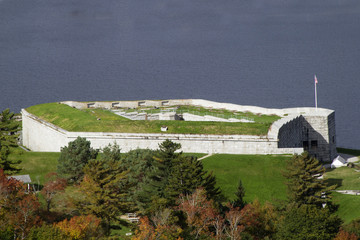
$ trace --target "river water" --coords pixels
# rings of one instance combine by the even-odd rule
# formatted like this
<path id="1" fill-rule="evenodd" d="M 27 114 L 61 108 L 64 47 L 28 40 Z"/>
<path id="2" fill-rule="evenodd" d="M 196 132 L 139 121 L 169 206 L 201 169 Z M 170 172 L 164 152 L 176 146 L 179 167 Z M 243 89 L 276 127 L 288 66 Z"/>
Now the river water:
<path id="1" fill-rule="evenodd" d="M 15 112 L 35 104 L 67 100 L 121 100 L 187 98 L 201 98 L 215 101 L 275 108 L 314 106 L 314 73 L 318 79 L 318 106 L 336 110 L 337 138 L 338 147 L 360 148 L 360 93 L 360 1 L 332 0 L 220 0 L 25 0 L 0 0 L 0 110 L 8 107 Z"/>

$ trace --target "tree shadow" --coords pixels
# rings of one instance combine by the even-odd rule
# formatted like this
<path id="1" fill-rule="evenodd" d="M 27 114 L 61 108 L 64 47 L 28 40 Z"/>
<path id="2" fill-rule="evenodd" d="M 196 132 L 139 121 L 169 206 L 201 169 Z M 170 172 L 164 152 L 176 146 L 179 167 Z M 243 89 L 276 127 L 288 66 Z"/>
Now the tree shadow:
<path id="1" fill-rule="evenodd" d="M 336 185 L 337 187 L 337 188 L 342 186 L 343 179 L 333 178 L 327 178 L 329 179 L 325 179 L 324 182 L 329 186 Z"/>

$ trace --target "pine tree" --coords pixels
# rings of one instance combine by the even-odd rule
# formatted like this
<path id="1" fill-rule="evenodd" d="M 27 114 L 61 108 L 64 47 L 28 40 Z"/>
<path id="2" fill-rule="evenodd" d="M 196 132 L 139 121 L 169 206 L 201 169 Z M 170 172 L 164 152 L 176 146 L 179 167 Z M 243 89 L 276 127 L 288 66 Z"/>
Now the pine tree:
<path id="1" fill-rule="evenodd" d="M 304 204 L 315 205 L 321 208 L 327 204 L 330 204 L 331 202 L 330 196 L 331 190 L 335 189 L 336 185 L 328 186 L 324 180 L 319 178 L 319 177 L 323 175 L 325 171 L 324 167 L 320 165 L 319 161 L 313 157 L 310 157 L 308 153 L 305 152 L 300 155 L 294 155 L 294 156 L 287 166 L 287 171 L 283 174 L 287 178 L 288 194 L 289 201 L 296 203 L 299 205 Z"/>
<path id="2" fill-rule="evenodd" d="M 61 153 L 58 162 L 57 171 L 60 177 L 67 179 L 69 183 L 79 182 L 82 178 L 84 174 L 83 169 L 88 162 L 92 159 L 96 159 L 98 151 L 90 147 L 90 141 L 88 141 L 84 138 L 78 137 L 77 139 L 71 142 L 66 146 L 61 149 Z"/>
<path id="3" fill-rule="evenodd" d="M 241 209 L 239 210 L 243 209 L 246 204 L 245 200 L 244 202 L 245 190 L 242 183 L 241 179 L 240 179 L 238 184 L 237 191 L 235 194 L 236 198 L 235 199 L 232 203 L 232 204 L 234 207 L 238 207 Z"/>
<path id="4" fill-rule="evenodd" d="M 185 156 L 181 155 L 173 160 L 171 171 L 168 179 L 168 183 L 166 187 L 166 191 L 170 198 L 174 200 L 173 202 L 178 198 L 180 194 L 187 195 L 185 194 L 190 194 L 198 187 L 202 186 L 204 183 L 204 176 L 206 172 L 203 169 L 202 163 L 194 157 L 190 156 Z"/>
<path id="5" fill-rule="evenodd" d="M 181 145 L 173 142 L 167 139 L 159 145 L 159 149 L 155 155 L 153 163 L 153 168 L 144 179 L 144 182 L 140 185 L 141 191 L 138 192 L 137 197 L 141 210 L 147 214 L 161 210 L 167 207 L 170 203 L 170 199 L 166 189 L 168 185 L 168 178 L 170 175 L 174 160 L 178 158 L 183 152 L 177 153 L 175 152 L 180 149 Z"/>
<path id="6" fill-rule="evenodd" d="M 120 162 L 112 159 L 95 159 L 88 162 L 84 169 L 84 173 L 85 175 L 79 187 L 80 192 L 85 196 L 75 203 L 83 214 L 92 214 L 102 219 L 104 228 L 106 233 L 109 233 L 110 229 L 110 221 L 119 221 L 119 216 L 129 211 L 130 205 L 127 199 L 127 193 L 129 188 L 126 176 L 129 172 L 124 169 Z"/>
<path id="7" fill-rule="evenodd" d="M 18 133 L 20 130 L 20 123 L 15 120 L 14 117 L 15 115 L 9 109 L 5 109 L 5 110 L 1 112 L 0 117 L 0 168 L 2 168 L 6 174 L 11 174 L 19 172 L 21 168 L 17 166 L 22 161 L 16 161 L 8 159 L 10 152 L 10 147 L 14 147 L 17 146 L 17 140 L 19 135 Z"/>
<path id="8" fill-rule="evenodd" d="M 149 215 L 150 214 L 168 207 L 172 207 L 176 205 L 176 201 L 180 195 L 192 194 L 196 189 L 200 187 L 204 189 L 209 200 L 211 199 L 218 203 L 223 199 L 220 189 L 216 185 L 216 180 L 212 173 L 208 174 L 203 168 L 202 162 L 198 161 L 196 157 L 186 156 L 181 152 L 175 152 L 181 148 L 181 145 L 168 140 L 167 140 L 159 145 L 159 150 L 153 159 L 151 168 L 147 168 L 149 172 L 148 174 L 142 177 L 142 183 L 138 186 L 139 191 L 135 194 L 138 205 L 141 211 Z"/>
<path id="9" fill-rule="evenodd" d="M 102 149 L 102 159 L 117 161 L 121 161 L 121 150 L 118 144 L 115 142 L 114 144 L 110 144 Z"/>
<path id="10" fill-rule="evenodd" d="M 339 230 L 342 221 L 339 217 L 334 214 L 332 214 L 328 208 L 319 208 L 315 205 L 303 204 L 299 206 L 294 203 L 289 205 L 287 211 L 285 212 L 284 219 L 280 223 L 278 227 L 278 231 L 276 235 L 275 239 L 284 240 L 292 239 L 297 240 L 301 240 L 305 239 L 310 240 L 330 240 L 334 238 Z"/>

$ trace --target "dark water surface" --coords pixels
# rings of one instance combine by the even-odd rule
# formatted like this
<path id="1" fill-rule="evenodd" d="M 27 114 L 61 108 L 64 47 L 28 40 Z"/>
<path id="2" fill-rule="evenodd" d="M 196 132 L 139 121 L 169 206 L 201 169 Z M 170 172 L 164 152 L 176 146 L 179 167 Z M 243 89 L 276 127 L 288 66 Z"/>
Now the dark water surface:
<path id="1" fill-rule="evenodd" d="M 318 106 L 336 110 L 338 145 L 351 148 L 360 148 L 360 96 L 360 0 L 303 0 L 299 1 L 267 0 L 102 0 L 0 0 L 0 110 L 8 107 L 17 112 L 21 109 L 35 104 L 65 100 L 125 100 L 181 98 L 201 98 L 210 100 L 277 108 L 304 106 L 314 106 L 314 73 L 318 78 Z"/>

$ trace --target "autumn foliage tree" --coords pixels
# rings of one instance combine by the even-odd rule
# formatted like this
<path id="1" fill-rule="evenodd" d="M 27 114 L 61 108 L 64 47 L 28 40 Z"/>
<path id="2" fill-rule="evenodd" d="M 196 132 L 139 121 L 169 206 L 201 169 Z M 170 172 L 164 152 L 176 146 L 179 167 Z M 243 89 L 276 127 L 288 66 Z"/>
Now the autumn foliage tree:
<path id="1" fill-rule="evenodd" d="M 201 188 L 195 190 L 192 194 L 181 195 L 179 198 L 179 204 L 178 209 L 185 214 L 188 226 L 191 228 L 191 232 L 194 239 L 198 239 L 201 236 L 212 236 L 211 232 L 209 228 L 214 225 L 214 220 L 219 213 L 215 207 L 214 209 L 214 204 L 212 200 L 207 200 L 205 190 Z"/>
<path id="2" fill-rule="evenodd" d="M 26 186 L 22 183 L 12 178 L 7 177 L 1 169 L 0 172 L 0 225 L 2 229 L 9 227 L 13 228 L 14 239 L 25 239 L 31 228 L 41 222 L 37 214 L 40 206 L 39 202 L 37 198 L 34 193 L 30 192 L 26 192 Z"/>
<path id="3" fill-rule="evenodd" d="M 50 211 L 50 207 L 53 199 L 57 193 L 61 192 L 65 189 L 66 185 L 66 179 L 58 177 L 57 173 L 51 172 L 52 173 L 48 173 L 45 177 L 47 180 L 47 181 L 44 185 L 43 189 L 41 191 L 42 195 L 43 195 L 46 202 L 47 209 L 48 213 Z"/>
<path id="4" fill-rule="evenodd" d="M 151 221 L 147 216 L 143 216 L 139 221 L 139 225 L 138 223 L 139 228 L 135 231 L 135 236 L 131 239 L 134 240 L 153 240 L 157 239 L 162 240 L 180 240 L 184 239 L 180 236 L 182 232 L 182 229 L 174 224 L 172 224 L 167 221 L 169 219 L 161 219 L 166 221 L 159 221 L 157 222 L 153 217 Z"/>
<path id="5" fill-rule="evenodd" d="M 347 232 L 342 229 L 340 229 L 340 230 L 336 236 L 333 240 L 358 240 L 360 237 L 353 233 L 351 233 Z"/>
<path id="6" fill-rule="evenodd" d="M 232 240 L 236 240 L 241 239 L 241 233 L 245 230 L 245 226 L 241 224 L 243 221 L 243 215 L 240 208 L 241 207 L 229 206 L 229 209 L 225 214 L 226 227 L 224 229 L 227 237 Z"/>
<path id="7" fill-rule="evenodd" d="M 69 239 L 77 240 L 84 239 L 88 239 L 92 238 L 95 239 L 102 236 L 101 228 L 100 227 L 101 219 L 100 219 L 93 215 L 89 215 L 83 216 L 84 215 L 80 216 L 75 216 L 73 217 L 69 220 L 66 219 L 54 225 L 55 227 L 60 229 L 68 238 Z"/>

